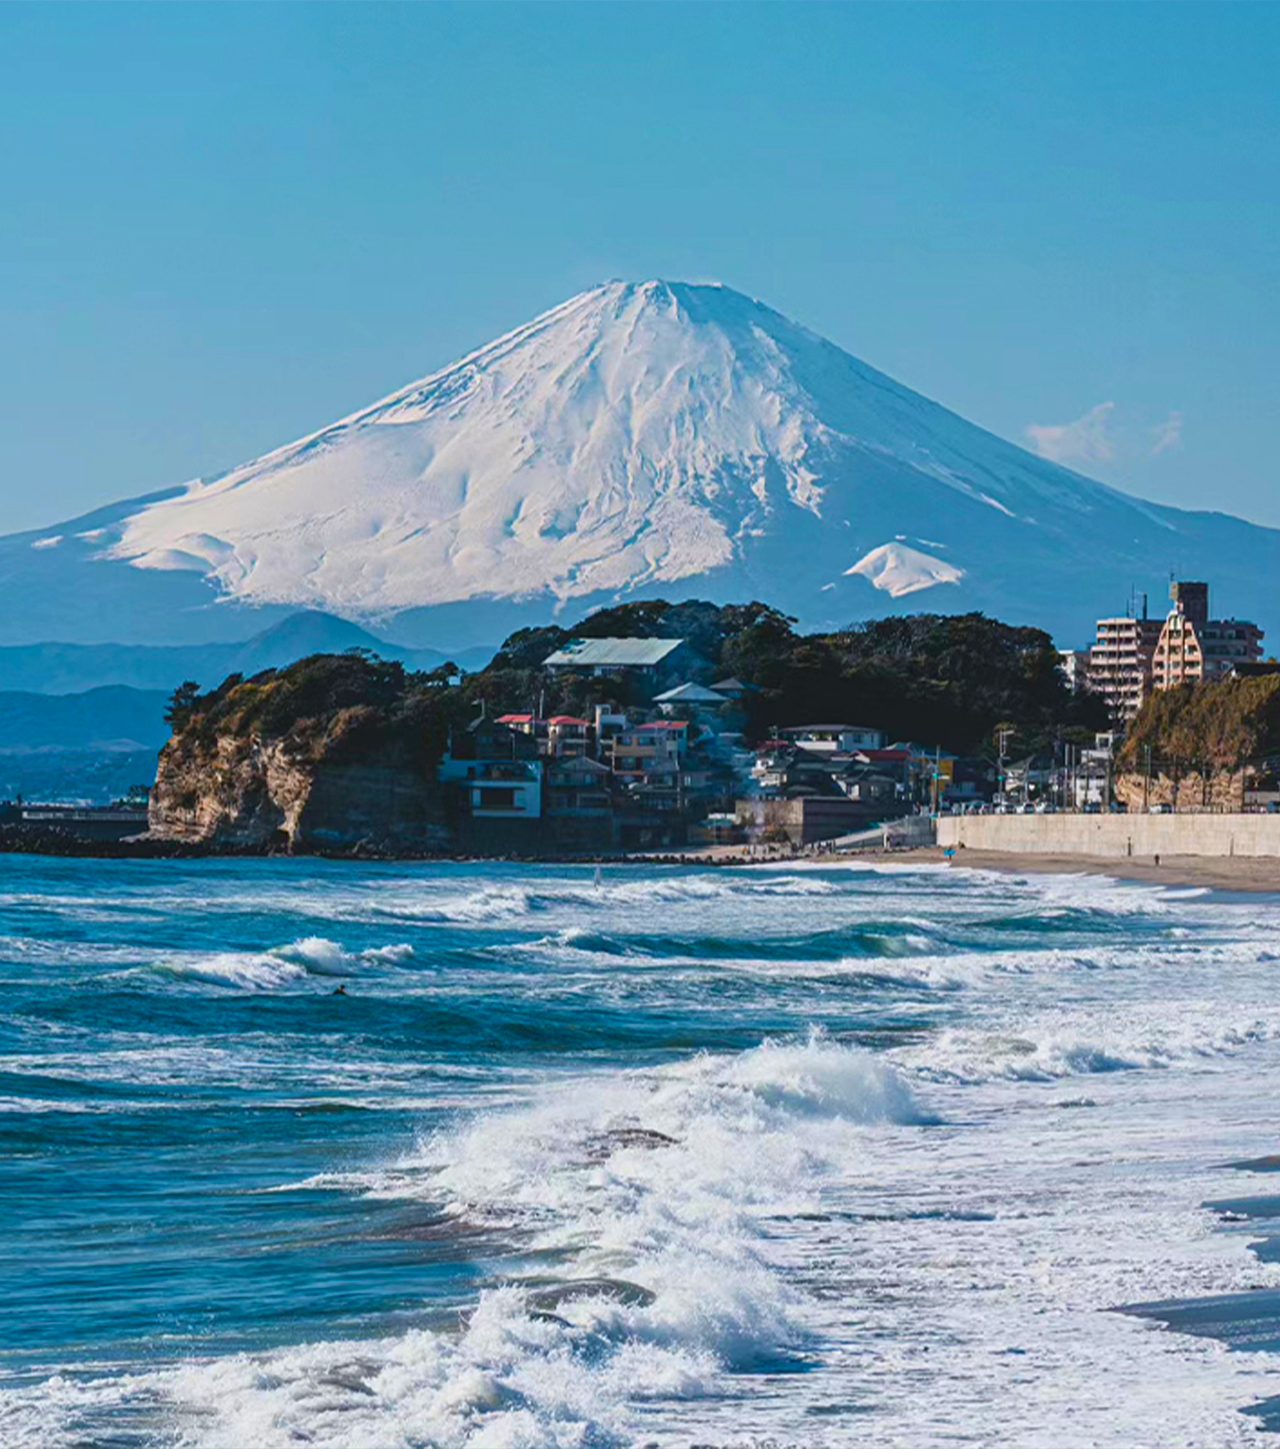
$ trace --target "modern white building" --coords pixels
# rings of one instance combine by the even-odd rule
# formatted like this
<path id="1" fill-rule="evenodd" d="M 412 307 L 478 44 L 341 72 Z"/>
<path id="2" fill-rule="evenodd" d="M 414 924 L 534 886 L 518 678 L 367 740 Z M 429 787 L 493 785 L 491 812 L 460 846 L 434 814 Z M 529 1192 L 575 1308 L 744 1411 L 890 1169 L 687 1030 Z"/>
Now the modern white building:
<path id="1" fill-rule="evenodd" d="M 542 789 L 543 765 L 540 760 L 459 759 L 447 756 L 438 769 L 441 783 L 457 783 L 462 790 L 470 815 L 477 819 L 540 820 L 542 812 Z"/>
<path id="2" fill-rule="evenodd" d="M 883 731 L 862 726 L 836 723 L 820 723 L 786 728 L 779 732 L 781 737 L 803 749 L 817 753 L 842 753 L 851 754 L 859 750 L 884 748 L 886 737 Z"/>

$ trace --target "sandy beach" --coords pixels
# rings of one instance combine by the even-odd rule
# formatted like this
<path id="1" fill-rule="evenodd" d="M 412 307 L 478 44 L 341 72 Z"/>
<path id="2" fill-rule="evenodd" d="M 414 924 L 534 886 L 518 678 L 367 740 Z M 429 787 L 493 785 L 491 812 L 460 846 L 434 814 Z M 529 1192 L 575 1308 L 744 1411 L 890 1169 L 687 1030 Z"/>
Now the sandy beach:
<path id="1" fill-rule="evenodd" d="M 816 863 L 873 862 L 879 864 L 940 864 L 956 869 L 977 869 L 1019 874 L 1088 874 L 1158 884 L 1255 893 L 1280 893 L 1280 858 L 1262 857 L 1171 856 L 1156 860 L 1150 856 L 1118 857 L 1068 853 L 999 852 L 962 848 L 949 860 L 940 847 L 822 853 L 796 853 L 776 848 L 764 850 L 732 845 L 636 854 L 601 859 L 603 864 L 640 863 L 779 866 L 800 861 Z"/>
<path id="2" fill-rule="evenodd" d="M 1218 857 L 1188 856 L 1162 857 L 1158 865 L 1152 857 L 1105 857 L 1077 854 L 991 852 L 962 848 L 948 863 L 953 868 L 983 869 L 1022 874 L 1037 873 L 1094 874 L 1135 881 L 1257 893 L 1280 893 L 1280 859 L 1263 857 Z M 893 853 L 892 859 L 943 861 L 942 851 L 935 849 Z"/>

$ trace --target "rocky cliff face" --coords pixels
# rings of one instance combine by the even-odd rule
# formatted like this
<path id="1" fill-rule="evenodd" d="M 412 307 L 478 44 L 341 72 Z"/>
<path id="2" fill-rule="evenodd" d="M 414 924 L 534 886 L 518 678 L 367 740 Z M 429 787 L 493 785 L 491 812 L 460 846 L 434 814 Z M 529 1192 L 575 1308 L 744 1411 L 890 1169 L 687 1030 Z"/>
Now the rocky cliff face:
<path id="1" fill-rule="evenodd" d="M 1184 775 L 1173 775 L 1160 771 L 1147 776 L 1133 771 L 1116 777 L 1114 789 L 1117 799 L 1131 811 L 1139 811 L 1152 806 L 1168 806 L 1179 811 L 1200 811 L 1235 812 L 1243 809 L 1245 792 L 1250 784 L 1248 772 L 1242 769 L 1204 773 L 1191 771 Z"/>
<path id="2" fill-rule="evenodd" d="M 149 811 L 149 833 L 153 838 L 240 849 L 341 850 L 363 846 L 416 850 L 446 849 L 452 842 L 436 777 L 435 725 L 428 693 L 416 692 L 399 666 L 352 656 L 315 656 L 283 671 L 271 671 L 245 682 L 234 676 L 211 694 L 185 701 L 176 714 L 174 734 L 161 753 Z"/>
<path id="3" fill-rule="evenodd" d="M 149 832 L 155 838 L 247 849 L 278 847 L 298 851 L 353 848 L 362 844 L 413 849 L 447 848 L 453 838 L 443 821 L 438 793 L 431 781 L 392 754 L 354 762 L 315 761 L 290 750 L 288 741 L 243 740 L 233 735 L 216 736 L 210 747 L 178 735 L 162 752 L 150 807 Z"/>
<path id="4" fill-rule="evenodd" d="M 292 840 L 301 810 L 310 792 L 309 773 L 287 759 L 281 742 L 242 741 L 233 736 L 216 737 L 211 746 L 178 734 L 162 749 L 149 809 L 149 833 L 159 838 L 250 847 Z"/>

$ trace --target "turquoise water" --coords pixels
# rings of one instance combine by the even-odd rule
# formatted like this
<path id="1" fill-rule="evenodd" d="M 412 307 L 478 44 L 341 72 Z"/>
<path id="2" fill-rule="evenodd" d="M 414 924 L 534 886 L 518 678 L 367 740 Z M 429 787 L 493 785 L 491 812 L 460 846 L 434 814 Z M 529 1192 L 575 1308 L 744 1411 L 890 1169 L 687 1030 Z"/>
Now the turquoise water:
<path id="1" fill-rule="evenodd" d="M 1275 976 L 1280 906 L 1075 878 L 1020 879 L 932 869 L 607 870 L 597 886 L 589 868 L 267 862 L 81 862 L 0 857 L 0 1443 L 17 1446 L 517 1445 L 957 1443 L 1245 1444 L 1257 1430 L 1238 1408 L 1274 1388 L 1265 1355 L 1237 1354 L 1107 1311 L 1122 1303 L 1278 1284 L 1280 1276 L 1200 1206 L 1240 1190 L 1223 1161 L 1277 1149 L 1267 1091 L 1280 1062 Z"/>

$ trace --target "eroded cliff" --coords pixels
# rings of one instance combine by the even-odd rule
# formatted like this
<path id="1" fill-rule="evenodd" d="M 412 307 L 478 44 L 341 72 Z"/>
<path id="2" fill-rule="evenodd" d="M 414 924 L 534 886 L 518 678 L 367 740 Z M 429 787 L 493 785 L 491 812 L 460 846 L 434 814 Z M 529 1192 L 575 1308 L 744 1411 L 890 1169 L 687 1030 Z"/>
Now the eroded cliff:
<path id="1" fill-rule="evenodd" d="M 176 698 L 172 711 L 174 734 L 162 751 L 150 805 L 149 832 L 153 838 L 244 849 L 344 850 L 362 847 L 425 850 L 448 848 L 452 840 L 435 771 L 449 722 L 439 702 L 448 693 L 434 676 L 406 675 L 401 666 L 357 655 L 315 656 L 285 670 L 268 671 L 247 681 L 234 676 L 208 695 Z"/>

